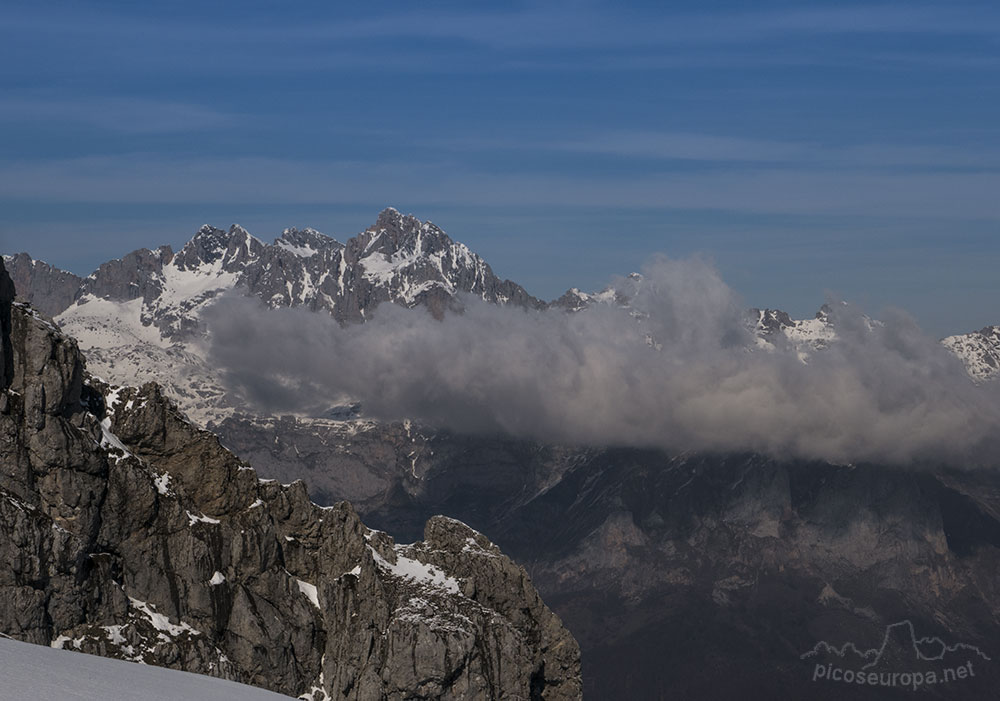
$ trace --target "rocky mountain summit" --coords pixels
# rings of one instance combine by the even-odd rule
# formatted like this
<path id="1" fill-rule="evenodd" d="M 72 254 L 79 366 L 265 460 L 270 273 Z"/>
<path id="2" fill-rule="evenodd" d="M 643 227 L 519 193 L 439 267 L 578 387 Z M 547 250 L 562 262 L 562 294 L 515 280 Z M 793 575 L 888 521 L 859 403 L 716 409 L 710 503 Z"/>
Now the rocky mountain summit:
<path id="1" fill-rule="evenodd" d="M 57 268 L 43 261 L 37 261 L 24 252 L 11 256 L 3 256 L 19 296 L 45 315 L 54 316 L 68 308 L 77 297 L 84 279 L 72 273 Z"/>
<path id="2" fill-rule="evenodd" d="M 422 542 L 398 546 L 389 535 L 365 527 L 349 503 L 320 507 L 310 501 L 303 482 L 286 485 L 264 479 L 220 445 L 216 437 L 189 424 L 155 384 L 115 388 L 89 375 L 76 342 L 14 297 L 13 283 L 0 263 L 0 365 L 3 369 L 0 405 L 0 545 L 6 565 L 0 575 L 0 633 L 25 641 L 209 674 L 304 698 L 397 699 L 409 698 L 574 699 L 581 696 L 578 646 L 556 616 L 545 607 L 525 573 L 484 536 L 452 518 L 430 518 Z"/>
<path id="3" fill-rule="evenodd" d="M 941 342 L 954 353 L 963 359 L 971 376 L 978 381 L 988 381 L 1000 378 L 1000 326 L 987 326 L 979 331 L 947 337 Z"/>

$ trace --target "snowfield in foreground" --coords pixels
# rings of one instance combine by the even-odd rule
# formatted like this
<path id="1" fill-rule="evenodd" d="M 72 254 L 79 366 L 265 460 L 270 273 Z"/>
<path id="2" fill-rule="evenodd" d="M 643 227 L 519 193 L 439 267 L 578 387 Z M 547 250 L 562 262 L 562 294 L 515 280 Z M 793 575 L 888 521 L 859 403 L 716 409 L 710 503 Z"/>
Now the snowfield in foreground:
<path id="1" fill-rule="evenodd" d="M 188 700 L 211 701 L 278 701 L 291 698 L 265 690 L 207 676 L 110 659 L 76 652 L 53 649 L 12 640 L 0 638 L 0 700 L 27 701 L 34 699 L 51 701 L 130 701 L 140 698 L 146 701 Z"/>

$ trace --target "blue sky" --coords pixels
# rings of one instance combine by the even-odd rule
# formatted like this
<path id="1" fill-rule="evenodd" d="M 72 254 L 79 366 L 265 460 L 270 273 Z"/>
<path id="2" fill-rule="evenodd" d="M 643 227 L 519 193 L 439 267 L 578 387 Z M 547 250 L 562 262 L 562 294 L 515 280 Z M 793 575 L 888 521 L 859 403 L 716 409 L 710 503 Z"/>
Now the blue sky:
<path id="1" fill-rule="evenodd" d="M 287 226 L 311 226 L 343 240 L 365 228 L 387 204 L 434 221 L 536 295 L 551 299 L 569 287 L 601 288 L 611 276 L 635 270 L 652 253 L 708 255 L 749 305 L 781 307 L 800 317 L 813 314 L 829 291 L 877 313 L 885 304 L 907 309 L 933 334 L 953 333 L 1000 322 L 1000 12 L 996 3 L 516 3 L 7 2 L 0 17 L 0 249 L 24 251 L 81 274 L 136 247 L 183 243 L 202 223 L 240 224 L 267 240 Z"/>

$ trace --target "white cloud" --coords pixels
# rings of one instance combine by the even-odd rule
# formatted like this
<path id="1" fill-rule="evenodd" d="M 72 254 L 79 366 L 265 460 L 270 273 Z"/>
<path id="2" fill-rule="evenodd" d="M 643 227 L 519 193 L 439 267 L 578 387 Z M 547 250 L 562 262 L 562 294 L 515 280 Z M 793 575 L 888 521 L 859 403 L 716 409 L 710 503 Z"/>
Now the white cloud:
<path id="1" fill-rule="evenodd" d="M 255 299 L 224 299 L 209 317 L 213 362 L 226 370 L 233 390 L 272 411 L 326 410 L 336 396 L 358 398 L 369 415 L 391 420 L 407 418 L 458 431 L 502 432 L 543 441 L 660 447 L 669 450 L 757 451 L 776 456 L 851 462 L 870 460 L 905 464 L 941 461 L 996 465 L 1000 438 L 1000 385 L 973 386 L 960 362 L 903 315 L 890 315 L 872 331 L 856 309 L 839 307 L 835 320 L 839 341 L 802 364 L 794 347 L 778 347 L 774 353 L 752 352 L 741 301 L 705 262 L 656 259 L 645 268 L 646 280 L 634 291 L 634 309 L 644 315 L 642 322 L 617 307 L 598 307 L 573 315 L 558 310 L 531 312 L 470 301 L 465 313 L 435 321 L 423 309 L 407 310 L 385 303 L 366 325 L 341 327 L 328 317 L 303 310 L 264 310 Z M 651 347 L 647 335 L 662 347 Z"/>

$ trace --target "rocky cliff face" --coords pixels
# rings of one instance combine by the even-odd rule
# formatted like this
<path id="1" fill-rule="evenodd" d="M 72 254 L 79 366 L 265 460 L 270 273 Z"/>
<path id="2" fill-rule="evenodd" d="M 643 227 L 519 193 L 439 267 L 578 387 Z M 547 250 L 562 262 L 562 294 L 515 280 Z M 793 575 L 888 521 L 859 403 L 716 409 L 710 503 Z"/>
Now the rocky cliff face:
<path id="1" fill-rule="evenodd" d="M 579 699 L 579 651 L 573 638 L 542 602 L 524 572 L 479 533 L 454 520 L 438 516 L 428 521 L 422 542 L 399 546 L 386 534 L 366 528 L 348 503 L 322 508 L 310 502 L 304 485 L 259 480 L 255 472 L 219 445 L 217 438 L 188 424 L 156 385 L 115 389 L 88 375 L 75 342 L 14 298 L 7 272 L 0 267 L 4 371 L 0 408 L 0 558 L 0 632 L 22 640 L 215 675 L 307 698 L 384 699 Z"/>
<path id="2" fill-rule="evenodd" d="M 1000 674 L 1000 587 L 1000 478 L 995 471 L 928 470 L 773 459 L 751 454 L 670 455 L 654 450 L 556 447 L 499 437 L 456 436 L 404 424 L 331 425 L 318 434 L 315 425 L 288 417 L 272 423 L 233 417 L 218 427 L 225 441 L 247 446 L 259 463 L 288 479 L 299 475 L 321 486 L 322 496 L 351 491 L 365 521 L 405 539 L 419 537 L 425 518 L 443 510 L 486 532 L 527 567 L 539 591 L 580 641 L 587 694 L 599 699 L 842 698 L 898 698 L 885 689 L 857 689 L 813 681 L 815 663 L 800 657 L 822 641 L 839 649 L 849 643 L 867 652 L 878 648 L 887 629 L 908 621 L 918 637 L 974 646 L 991 659 L 975 657 L 976 679 L 927 691 L 928 698 L 987 699 Z M 899 657 L 889 671 L 913 671 L 909 662 Z M 942 670 L 918 659 L 919 669 Z"/>
<path id="3" fill-rule="evenodd" d="M 3 256 L 6 266 L 20 296 L 44 314 L 53 316 L 61 312 L 72 304 L 75 299 L 83 281 L 80 277 L 71 273 L 54 267 L 42 261 L 33 260 L 27 253 L 21 253 L 11 256 Z"/>
<path id="4" fill-rule="evenodd" d="M 876 649 L 888 627 L 908 620 L 920 638 L 935 638 L 976 647 L 991 659 L 976 659 L 977 678 L 928 698 L 987 699 L 1000 674 L 996 651 L 1000 649 L 1000 479 L 994 471 L 915 471 L 880 465 L 832 465 L 820 462 L 774 460 L 750 454 L 672 456 L 656 450 L 556 448 L 507 439 L 474 438 L 379 427 L 327 449 L 328 473 L 361 472 L 379 456 L 394 456 L 398 476 L 376 496 L 359 502 L 366 521 L 406 538 L 416 536 L 425 517 L 442 509 L 485 531 L 527 567 L 540 592 L 580 641 L 587 694 L 600 699 L 778 699 L 902 698 L 884 689 L 851 689 L 813 682 L 814 664 L 800 657 L 823 640 L 839 649 L 850 642 L 860 650 Z M 912 670 L 902 659 L 890 671 Z"/>

